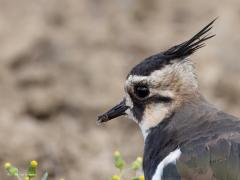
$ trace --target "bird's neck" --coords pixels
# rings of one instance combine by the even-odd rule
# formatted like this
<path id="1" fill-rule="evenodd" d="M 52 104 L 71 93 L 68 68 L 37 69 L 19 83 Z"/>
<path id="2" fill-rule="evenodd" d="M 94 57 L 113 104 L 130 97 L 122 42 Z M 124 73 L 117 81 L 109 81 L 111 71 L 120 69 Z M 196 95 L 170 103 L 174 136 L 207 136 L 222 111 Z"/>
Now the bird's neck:
<path id="1" fill-rule="evenodd" d="M 205 122 L 199 122 L 200 118 L 206 114 L 206 113 L 216 111 L 211 105 L 209 105 L 202 97 L 197 99 L 196 99 L 190 103 L 185 103 L 178 109 L 169 116 L 162 121 L 156 126 L 148 130 L 145 137 L 144 154 L 144 171 L 149 177 L 145 179 L 150 179 L 157 167 L 160 162 L 170 153 L 181 147 L 181 146 L 187 142 L 192 135 L 194 136 L 194 129 L 190 129 L 195 127 L 196 122 L 199 124 Z"/>
<path id="2" fill-rule="evenodd" d="M 203 111 L 207 110 L 210 106 L 204 98 L 199 92 L 200 91 L 195 91 L 190 97 L 189 95 L 185 98 L 181 98 L 175 97 L 173 103 L 167 106 L 161 105 L 156 106 L 155 104 L 152 108 L 150 108 L 149 107 L 149 112 L 145 110 L 145 114 L 142 120 L 138 124 L 142 132 L 145 141 L 149 135 L 153 130 L 153 129 L 157 129 L 161 130 L 163 124 L 169 124 L 171 127 L 171 124 L 176 123 L 177 120 L 180 126 L 181 124 L 182 126 L 182 121 L 184 121 L 177 117 L 181 117 L 184 114 L 187 120 L 191 120 L 192 112 L 195 112 L 199 110 L 199 107 L 201 107 Z M 204 107 L 209 107 L 207 108 L 202 108 Z M 156 108 L 153 110 L 151 109 Z M 175 129 L 170 129 L 173 130 Z"/>
<path id="3" fill-rule="evenodd" d="M 192 136 L 200 130 L 202 130 L 198 128 L 207 121 L 209 121 L 208 118 L 201 118 L 213 114 L 219 111 L 207 102 L 202 96 L 198 96 L 198 97 L 191 101 L 192 102 L 187 102 L 173 112 L 169 116 L 164 119 L 156 126 L 146 130 L 142 128 L 143 136 L 144 134 L 145 150 L 150 150 L 154 151 L 155 150 L 160 151 L 165 155 L 175 149 L 179 146 L 184 143 L 188 140 L 190 136 Z M 159 158 L 162 156 L 160 154 Z"/>

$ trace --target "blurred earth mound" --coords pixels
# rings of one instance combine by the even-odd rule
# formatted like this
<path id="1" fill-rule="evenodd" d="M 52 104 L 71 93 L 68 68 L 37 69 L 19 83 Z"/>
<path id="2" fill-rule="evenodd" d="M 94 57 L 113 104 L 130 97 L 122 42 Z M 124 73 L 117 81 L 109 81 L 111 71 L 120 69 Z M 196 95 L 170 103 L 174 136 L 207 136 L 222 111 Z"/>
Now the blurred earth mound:
<path id="1" fill-rule="evenodd" d="M 41 0 L 37 1 L 27 0 L 0 0 L 0 124 L 0 164 L 9 161 L 21 167 L 25 167 L 28 161 L 34 159 L 38 160 L 41 166 L 40 173 L 47 169 L 52 179 L 58 179 L 63 176 L 67 180 L 79 179 L 88 180 L 95 179 L 104 180 L 114 173 L 114 168 L 112 164 L 112 153 L 116 148 L 125 155 L 127 160 L 133 160 L 137 156 L 142 154 L 143 146 L 143 141 L 141 133 L 133 122 L 123 118 L 110 122 L 106 125 L 99 127 L 95 124 L 96 116 L 117 103 L 122 98 L 124 80 L 130 68 L 144 58 L 185 40 L 189 38 L 215 17 L 219 17 L 212 32 L 218 35 L 207 42 L 207 46 L 196 53 L 192 58 L 195 62 L 202 91 L 209 100 L 220 108 L 235 115 L 240 117 L 240 61 L 239 57 L 240 37 L 240 0 L 211 1 L 203 0 L 199 1 L 185 0 L 88 0 Z M 2 169 L 0 173 L 0 179 L 10 179 Z"/>

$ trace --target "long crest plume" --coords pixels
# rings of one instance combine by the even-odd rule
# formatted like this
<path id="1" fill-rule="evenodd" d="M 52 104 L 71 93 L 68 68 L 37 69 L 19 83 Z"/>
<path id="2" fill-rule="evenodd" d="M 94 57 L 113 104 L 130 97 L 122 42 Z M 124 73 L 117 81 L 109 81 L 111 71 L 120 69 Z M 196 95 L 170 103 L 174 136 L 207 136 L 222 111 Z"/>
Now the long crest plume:
<path id="1" fill-rule="evenodd" d="M 212 28 L 213 23 L 215 22 L 217 18 L 216 18 L 207 25 L 200 31 L 190 39 L 189 40 L 175 46 L 163 52 L 154 55 L 147 58 L 133 68 L 128 75 L 135 75 L 146 76 L 153 72 L 153 71 L 158 70 L 169 64 L 171 64 L 175 62 L 172 60 L 181 60 L 189 56 L 195 52 L 197 50 L 205 46 L 205 41 L 215 36 L 208 33 Z"/>
<path id="2" fill-rule="evenodd" d="M 173 58 L 177 58 L 186 57 L 192 54 L 197 50 L 205 46 L 205 41 L 215 36 L 215 34 L 213 35 L 207 33 L 213 28 L 213 24 L 216 20 L 218 18 L 216 18 L 212 21 L 199 32 L 195 35 L 189 40 L 182 43 L 171 48 L 163 53 L 163 54 L 167 56 L 171 56 Z"/>

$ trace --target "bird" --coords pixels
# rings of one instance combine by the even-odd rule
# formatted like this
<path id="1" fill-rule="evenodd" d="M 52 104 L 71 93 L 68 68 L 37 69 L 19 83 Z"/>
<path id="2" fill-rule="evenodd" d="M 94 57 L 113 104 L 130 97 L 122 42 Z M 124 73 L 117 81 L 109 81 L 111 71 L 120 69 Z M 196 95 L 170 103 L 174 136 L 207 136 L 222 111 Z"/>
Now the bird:
<path id="1" fill-rule="evenodd" d="M 97 117 L 97 123 L 101 124 L 120 116 L 125 116 L 132 120 L 138 124 L 142 132 L 144 140 L 143 155 L 143 171 L 146 180 L 236 180 L 240 180 L 240 119 L 217 108 L 209 102 L 200 91 L 194 64 L 190 56 L 206 45 L 206 41 L 214 37 L 211 33 L 215 19 L 209 23 L 190 39 L 145 59 L 131 69 L 127 76 L 124 86 L 124 96 L 122 101 L 108 111 Z"/>

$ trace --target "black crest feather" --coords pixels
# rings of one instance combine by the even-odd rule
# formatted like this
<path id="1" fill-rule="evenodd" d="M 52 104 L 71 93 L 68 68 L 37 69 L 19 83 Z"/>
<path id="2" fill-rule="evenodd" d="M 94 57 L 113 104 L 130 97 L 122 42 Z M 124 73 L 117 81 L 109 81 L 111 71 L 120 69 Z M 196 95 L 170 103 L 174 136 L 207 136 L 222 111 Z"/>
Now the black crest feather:
<path id="1" fill-rule="evenodd" d="M 135 75 L 146 76 L 150 75 L 153 71 L 158 70 L 169 64 L 174 63 L 172 60 L 177 59 L 175 60 L 180 60 L 192 54 L 197 50 L 205 46 L 205 41 L 215 36 L 208 33 L 212 28 L 213 23 L 215 22 L 217 18 L 216 18 L 207 25 L 190 39 L 165 51 L 154 55 L 147 58 L 137 65 L 132 69 L 128 76 L 131 75 Z"/>
<path id="2" fill-rule="evenodd" d="M 216 35 L 211 35 L 207 33 L 212 29 L 212 26 L 214 22 L 215 22 L 217 18 L 212 21 L 199 32 L 191 38 L 191 39 L 173 47 L 163 53 L 164 55 L 168 56 L 172 56 L 172 58 L 177 58 L 186 57 L 192 54 L 197 50 L 205 46 L 205 41 L 215 36 Z"/>

